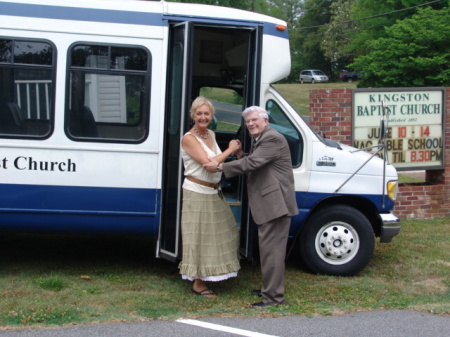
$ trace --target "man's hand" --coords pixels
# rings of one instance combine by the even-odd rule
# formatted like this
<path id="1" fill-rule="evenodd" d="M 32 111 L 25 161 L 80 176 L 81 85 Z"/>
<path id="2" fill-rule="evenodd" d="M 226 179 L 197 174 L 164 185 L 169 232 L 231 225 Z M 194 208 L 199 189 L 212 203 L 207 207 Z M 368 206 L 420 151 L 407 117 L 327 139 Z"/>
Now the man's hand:
<path id="1" fill-rule="evenodd" d="M 243 150 L 242 149 L 241 147 L 239 150 L 234 152 L 234 153 L 238 159 L 242 158 L 244 154 Z"/>
<path id="2" fill-rule="evenodd" d="M 211 173 L 213 173 L 217 172 L 217 167 L 219 163 L 215 160 L 212 158 L 207 158 L 211 161 L 210 162 L 203 165 L 203 168 L 207 171 Z"/>

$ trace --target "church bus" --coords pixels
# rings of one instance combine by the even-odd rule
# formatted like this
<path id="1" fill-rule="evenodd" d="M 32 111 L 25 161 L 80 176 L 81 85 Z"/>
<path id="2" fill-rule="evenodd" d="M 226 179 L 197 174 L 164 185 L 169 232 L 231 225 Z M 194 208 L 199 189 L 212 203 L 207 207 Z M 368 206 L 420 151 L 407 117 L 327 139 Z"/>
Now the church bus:
<path id="1" fill-rule="evenodd" d="M 232 139 L 240 138 L 246 152 L 249 147 L 249 137 L 240 113 L 246 106 L 259 105 L 268 110 L 270 125 L 285 136 L 290 146 L 299 214 L 291 220 L 290 243 L 303 263 L 313 272 L 335 275 L 354 275 L 366 266 L 372 256 L 376 236 L 387 243 L 401 230 L 393 211 L 399 178 L 394 167 L 382 159 L 321 137 L 271 85 L 289 75 L 291 63 L 287 25 L 284 21 L 256 13 L 225 7 L 158 1 L 116 0 L 0 0 L 0 231 L 22 233 L 77 233 L 139 235 L 157 238 L 156 256 L 175 261 L 179 260 L 181 251 L 180 219 L 183 167 L 180 152 L 180 138 L 190 128 L 189 107 L 194 98 L 201 94 L 212 100 L 217 110 L 212 128 L 222 149 Z M 222 190 L 234 213 L 241 235 L 241 255 L 250 259 L 255 248 L 255 228 L 248 206 L 244 176 L 221 180 Z"/>

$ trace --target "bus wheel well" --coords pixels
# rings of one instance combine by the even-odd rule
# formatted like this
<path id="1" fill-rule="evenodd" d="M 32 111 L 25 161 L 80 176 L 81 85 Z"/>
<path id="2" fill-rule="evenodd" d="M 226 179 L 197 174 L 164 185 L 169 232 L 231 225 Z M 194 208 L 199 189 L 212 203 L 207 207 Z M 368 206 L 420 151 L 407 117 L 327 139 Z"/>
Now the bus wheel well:
<path id="1" fill-rule="evenodd" d="M 339 196 L 337 197 L 332 197 L 325 199 L 316 205 L 312 210 L 309 215 L 309 217 L 320 210 L 324 207 L 328 207 L 334 205 L 346 205 L 356 209 L 363 213 L 370 223 L 373 229 L 374 233 L 376 237 L 380 236 L 381 230 L 381 221 L 373 204 L 368 200 L 363 198 L 352 196 Z"/>

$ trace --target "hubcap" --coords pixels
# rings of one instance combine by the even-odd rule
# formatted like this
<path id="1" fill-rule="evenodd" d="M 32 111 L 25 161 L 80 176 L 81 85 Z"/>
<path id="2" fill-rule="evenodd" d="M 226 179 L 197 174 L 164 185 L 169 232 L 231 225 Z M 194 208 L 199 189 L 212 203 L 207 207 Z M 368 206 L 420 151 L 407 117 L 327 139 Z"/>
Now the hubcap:
<path id="1" fill-rule="evenodd" d="M 317 252 L 321 258 L 323 260 L 331 264 L 338 265 L 346 263 L 353 259 L 359 249 L 360 242 L 359 237 L 355 229 L 350 225 L 348 223 L 336 221 L 327 224 L 322 227 L 317 234 L 315 243 Z"/>

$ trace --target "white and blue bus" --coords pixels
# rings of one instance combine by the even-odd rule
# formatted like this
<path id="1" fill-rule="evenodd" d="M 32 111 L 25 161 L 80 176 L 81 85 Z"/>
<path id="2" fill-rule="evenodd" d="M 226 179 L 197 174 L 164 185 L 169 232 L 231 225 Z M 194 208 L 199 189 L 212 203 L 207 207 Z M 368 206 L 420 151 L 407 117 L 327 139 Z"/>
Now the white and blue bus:
<path id="1" fill-rule="evenodd" d="M 0 232 L 135 234 L 157 238 L 157 256 L 176 261 L 180 256 L 180 217 L 183 169 L 180 153 L 180 138 L 190 126 L 188 110 L 193 99 L 201 94 L 213 100 L 217 109 L 214 127 L 219 145 L 226 146 L 231 138 L 240 138 L 246 150 L 250 141 L 240 114 L 246 106 L 259 105 L 268 109 L 271 125 L 284 134 L 290 144 L 299 215 L 292 219 L 291 240 L 303 262 L 311 271 L 336 275 L 352 275 L 364 268 L 372 255 L 376 236 L 388 243 L 399 231 L 398 219 L 392 214 L 397 186 L 397 174 L 394 168 L 377 157 L 370 160 L 370 154 L 319 137 L 271 85 L 290 73 L 290 52 L 287 26 L 284 21 L 256 13 L 222 7 L 158 1 L 115 0 L 0 0 Z M 221 181 L 222 188 L 240 227 L 242 256 L 252 257 L 254 228 L 246 197 L 245 176 Z"/>

